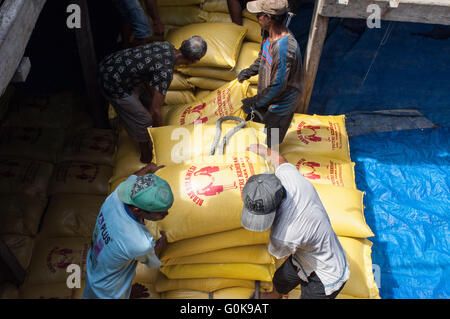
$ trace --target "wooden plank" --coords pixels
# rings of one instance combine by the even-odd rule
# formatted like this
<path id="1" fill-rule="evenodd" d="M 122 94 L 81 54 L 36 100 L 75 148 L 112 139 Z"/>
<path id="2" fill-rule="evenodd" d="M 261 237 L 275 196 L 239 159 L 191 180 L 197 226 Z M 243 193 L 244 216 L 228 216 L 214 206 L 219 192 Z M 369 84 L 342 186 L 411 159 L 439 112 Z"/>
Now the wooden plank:
<path id="1" fill-rule="evenodd" d="M 14 75 L 19 64 L 23 56 L 26 47 L 41 11 L 47 0 L 4 0 L 0 8 L 0 86 L 0 96 L 2 95 Z"/>
<path id="2" fill-rule="evenodd" d="M 322 0 L 316 0 L 312 19 L 306 52 L 304 58 L 302 73 L 303 88 L 303 92 L 301 100 L 295 112 L 306 114 L 308 110 L 309 105 L 319 64 L 323 46 L 327 32 L 329 18 L 319 15 L 318 10 L 322 4 Z"/>
<path id="3" fill-rule="evenodd" d="M 0 271 L 7 277 L 3 279 L 9 280 L 15 284 L 20 286 L 24 282 L 26 274 L 25 270 L 22 267 L 15 256 L 10 250 L 8 246 L 0 238 Z"/>
<path id="4" fill-rule="evenodd" d="M 450 1 L 446 0 L 437 1 L 413 0 L 398 0 L 398 7 L 390 6 L 395 2 L 391 0 L 350 0 L 347 5 L 340 4 L 335 0 L 323 0 L 323 4 L 319 9 L 319 14 L 323 16 L 332 17 L 367 19 L 373 12 L 367 12 L 368 5 L 375 4 L 379 6 L 382 20 L 423 23 L 450 25 Z"/>
<path id="5" fill-rule="evenodd" d="M 89 8 L 86 0 L 74 0 L 73 3 L 79 5 L 81 10 L 81 28 L 76 28 L 75 31 L 79 54 L 81 62 L 86 91 L 90 107 L 91 115 L 93 116 L 95 127 L 100 128 L 109 128 L 109 125 L 106 101 L 101 94 L 97 79 L 98 71 L 98 67 L 92 33 L 89 15 Z"/>

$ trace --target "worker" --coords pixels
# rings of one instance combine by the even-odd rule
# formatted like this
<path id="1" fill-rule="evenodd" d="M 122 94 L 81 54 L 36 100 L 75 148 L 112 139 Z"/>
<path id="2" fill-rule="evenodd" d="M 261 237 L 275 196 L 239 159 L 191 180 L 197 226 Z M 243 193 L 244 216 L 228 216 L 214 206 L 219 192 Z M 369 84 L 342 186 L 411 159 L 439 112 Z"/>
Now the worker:
<path id="1" fill-rule="evenodd" d="M 248 114 L 256 110 L 263 114 L 268 146 L 273 148 L 283 141 L 291 122 L 296 108 L 302 94 L 301 67 L 301 57 L 299 45 L 293 35 L 284 23 L 287 16 L 287 0 L 259 0 L 246 3 L 249 12 L 257 13 L 258 21 L 262 29 L 266 31 L 261 45 L 261 49 L 254 63 L 239 73 L 237 77 L 240 83 L 252 76 L 259 74 L 257 95 L 242 100 L 244 112 Z"/>
<path id="2" fill-rule="evenodd" d="M 122 17 L 122 41 L 124 49 L 133 46 L 137 46 L 147 44 L 150 40 L 151 35 L 160 36 L 161 40 L 164 35 L 164 26 L 159 17 L 157 5 L 157 0 L 145 0 L 146 8 L 150 15 L 153 22 L 153 28 L 148 19 L 146 14 L 139 1 L 140 0 L 112 0 Z M 134 37 L 134 42 L 130 43 L 131 33 Z"/>
<path id="3" fill-rule="evenodd" d="M 167 217 L 167 210 L 172 206 L 174 199 L 169 183 L 153 174 L 162 167 L 152 163 L 145 166 L 119 185 L 113 193 L 107 197 L 100 210 L 94 229 L 90 248 L 88 252 L 86 267 L 86 282 L 83 294 L 83 299 L 128 299 L 130 295 L 135 296 L 138 291 L 141 295 L 145 294 L 145 289 L 138 285 L 131 286 L 138 261 L 150 268 L 157 268 L 162 265 L 158 257 L 167 245 L 167 238 L 165 232 L 161 231 L 161 237 L 156 242 L 151 234 L 145 226 L 145 220 L 157 221 Z"/>
<path id="4" fill-rule="evenodd" d="M 251 231 L 265 231 L 271 227 L 270 234 L 269 253 L 279 259 L 285 259 L 284 263 L 276 271 L 273 278 L 273 291 L 261 293 L 260 298 L 279 298 L 288 293 L 297 286 L 301 284 L 301 299 L 334 299 L 343 288 L 348 278 L 350 273 L 345 253 L 331 225 L 326 211 L 314 187 L 296 168 L 277 152 L 259 144 L 253 144 L 247 149 L 262 156 L 273 165 L 275 172 L 255 175 L 250 177 L 243 188 L 242 196 L 244 204 L 241 216 L 241 222 L 243 227 Z"/>
<path id="5" fill-rule="evenodd" d="M 173 78 L 174 65 L 188 65 L 199 61 L 205 54 L 207 50 L 207 43 L 200 36 L 192 36 L 188 40 L 184 40 L 179 49 L 174 49 L 173 45 L 168 42 L 153 42 L 145 45 L 116 52 L 104 58 L 99 67 L 99 76 L 100 86 L 105 96 L 111 103 L 130 137 L 139 143 L 141 154 L 140 161 L 148 164 L 152 159 L 152 145 L 146 128 L 152 126 L 159 126 L 163 125 L 161 113 L 161 108 L 165 100 L 165 96 Z"/>

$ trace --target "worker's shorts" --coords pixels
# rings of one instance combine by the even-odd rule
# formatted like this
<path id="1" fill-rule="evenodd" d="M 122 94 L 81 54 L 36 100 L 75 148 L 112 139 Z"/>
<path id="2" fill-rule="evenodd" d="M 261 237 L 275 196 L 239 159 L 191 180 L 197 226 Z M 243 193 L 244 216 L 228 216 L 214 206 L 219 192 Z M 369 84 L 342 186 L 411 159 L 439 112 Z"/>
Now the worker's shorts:
<path id="1" fill-rule="evenodd" d="M 152 126 L 153 122 L 152 118 L 149 112 L 140 99 L 150 99 L 150 97 L 145 95 L 145 91 L 140 87 L 136 87 L 133 91 L 131 95 L 120 99 L 116 99 L 104 94 L 105 96 L 115 109 L 120 121 L 131 138 L 136 141 L 144 143 L 149 141 L 148 127 Z"/>
<path id="2" fill-rule="evenodd" d="M 336 291 L 329 295 L 326 295 L 324 286 L 320 279 L 314 271 L 308 276 L 308 282 L 303 281 L 298 275 L 296 266 L 292 264 L 291 255 L 275 273 L 273 280 L 274 289 L 281 294 L 286 294 L 299 285 L 301 285 L 301 294 L 300 299 L 334 299 L 344 287 L 345 283 Z"/>
<path id="3" fill-rule="evenodd" d="M 127 23 L 131 25 L 133 32 L 134 38 L 139 39 L 144 39 L 149 37 L 153 34 L 152 26 L 149 21 L 139 1 L 140 0 L 112 0 L 116 6 L 122 17 Z"/>

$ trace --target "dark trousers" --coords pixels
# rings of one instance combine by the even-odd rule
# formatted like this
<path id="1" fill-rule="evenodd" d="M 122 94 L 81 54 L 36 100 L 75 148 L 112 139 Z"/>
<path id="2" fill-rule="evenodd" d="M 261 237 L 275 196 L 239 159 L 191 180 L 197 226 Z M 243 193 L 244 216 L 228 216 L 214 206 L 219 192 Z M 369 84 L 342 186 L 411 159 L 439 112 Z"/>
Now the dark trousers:
<path id="1" fill-rule="evenodd" d="M 263 121 L 265 125 L 266 143 L 270 149 L 274 146 L 274 143 L 281 144 L 286 134 L 294 115 L 293 111 L 286 115 L 280 116 L 274 113 L 267 111 L 264 115 Z M 272 136 L 276 134 L 278 129 L 278 139 L 275 135 L 273 138 L 276 139 L 272 141 Z"/>
<path id="2" fill-rule="evenodd" d="M 344 287 L 345 283 L 336 291 L 329 295 L 325 294 L 324 286 L 320 279 L 314 271 L 308 276 L 308 282 L 301 280 L 297 274 L 296 266 L 292 264 L 291 255 L 275 273 L 273 280 L 274 289 L 281 294 L 286 294 L 299 285 L 301 285 L 301 294 L 300 299 L 334 299 Z"/>

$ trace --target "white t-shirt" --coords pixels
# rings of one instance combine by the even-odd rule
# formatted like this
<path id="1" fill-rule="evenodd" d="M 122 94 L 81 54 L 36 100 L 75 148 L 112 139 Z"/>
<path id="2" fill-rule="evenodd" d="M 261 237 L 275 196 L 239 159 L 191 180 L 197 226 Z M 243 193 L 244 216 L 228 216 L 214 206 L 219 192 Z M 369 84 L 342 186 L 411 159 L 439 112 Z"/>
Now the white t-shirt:
<path id="1" fill-rule="evenodd" d="M 271 231 L 270 237 L 269 252 L 277 258 L 282 258 L 293 254 L 292 260 L 299 270 L 298 275 L 304 281 L 308 281 L 307 277 L 314 271 L 320 279 L 324 286 L 326 295 L 329 295 L 340 288 L 349 277 L 350 272 L 344 251 L 332 227 L 328 216 L 313 185 L 305 178 L 301 174 L 293 164 L 285 163 L 277 168 L 275 174 L 280 180 L 286 191 L 286 197 L 277 212 Z"/>
<path id="2" fill-rule="evenodd" d="M 150 268 L 159 268 L 161 264 L 154 251 L 155 241 L 145 225 L 139 223 L 135 217 L 128 212 L 124 204 L 119 198 L 116 189 L 104 202 L 99 213 L 92 237 L 91 247 L 88 253 L 86 268 L 87 274 L 85 288 L 83 295 L 83 299 L 128 299 L 131 292 L 132 282 L 138 261 L 144 263 Z M 135 174 L 128 179 L 136 179 Z"/>

